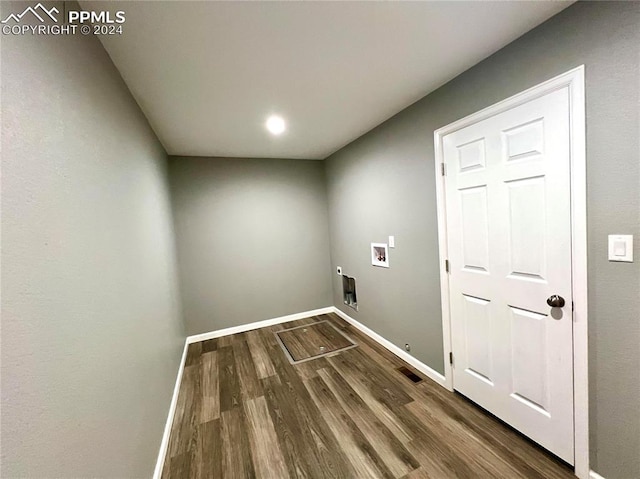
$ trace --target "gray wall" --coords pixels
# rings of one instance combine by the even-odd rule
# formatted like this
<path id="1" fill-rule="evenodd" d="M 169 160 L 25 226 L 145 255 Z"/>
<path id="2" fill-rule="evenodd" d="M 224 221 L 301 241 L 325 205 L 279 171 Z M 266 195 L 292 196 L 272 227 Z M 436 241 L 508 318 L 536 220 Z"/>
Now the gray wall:
<path id="1" fill-rule="evenodd" d="M 183 309 L 187 333 L 196 334 L 332 305 L 329 260 L 327 205 L 323 162 L 292 160 L 170 157 L 170 170 Z"/>
<path id="2" fill-rule="evenodd" d="M 166 167 L 166 155 L 98 40 L 92 36 L 1 36 L 2 149 L 2 294 L 1 391 L 2 477 L 151 477 L 167 414 L 184 339 L 178 304 L 171 214 Z M 2 2 L 1 15 L 26 8 Z"/>
<path id="3" fill-rule="evenodd" d="M 590 326 L 591 467 L 608 479 L 640 478 L 640 282 L 640 2 L 575 4 L 327 159 L 332 266 L 340 265 L 357 278 L 359 313 L 342 305 L 339 278 L 333 275 L 334 304 L 398 345 L 410 342 L 416 357 L 442 373 L 443 369 L 435 199 L 433 131 L 447 124 L 581 64 L 586 64 Z M 635 264 L 608 263 L 607 258 L 607 234 L 635 234 Z M 387 235 L 396 235 L 396 249 L 391 249 L 389 270 L 370 266 L 369 242 L 386 242 Z"/>

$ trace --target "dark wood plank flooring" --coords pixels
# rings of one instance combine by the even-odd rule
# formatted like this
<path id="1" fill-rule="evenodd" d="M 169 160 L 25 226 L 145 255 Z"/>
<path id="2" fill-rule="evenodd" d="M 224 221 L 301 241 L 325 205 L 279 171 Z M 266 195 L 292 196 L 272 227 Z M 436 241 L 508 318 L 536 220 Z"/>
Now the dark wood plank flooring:
<path id="1" fill-rule="evenodd" d="M 447 391 L 427 378 L 416 384 L 397 370 L 404 366 L 422 378 L 420 373 L 332 313 L 194 344 L 189 346 L 162 478 L 404 478 L 409 479 L 436 478 L 574 478 L 571 469 L 459 395 Z M 290 365 L 273 332 L 328 319 L 358 343 L 358 347 L 295 365 Z"/>

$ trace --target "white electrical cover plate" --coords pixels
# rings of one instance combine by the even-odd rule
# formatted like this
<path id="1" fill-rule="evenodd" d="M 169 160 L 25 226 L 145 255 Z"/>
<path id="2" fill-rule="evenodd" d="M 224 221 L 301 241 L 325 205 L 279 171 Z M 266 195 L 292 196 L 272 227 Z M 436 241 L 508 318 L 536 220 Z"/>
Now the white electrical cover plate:
<path id="1" fill-rule="evenodd" d="M 389 240 L 388 242 L 389 248 L 394 248 L 395 246 L 395 240 L 394 236 L 389 236 Z"/>
<path id="2" fill-rule="evenodd" d="M 608 235 L 608 257 L 609 261 L 624 262 L 633 262 L 633 235 Z"/>

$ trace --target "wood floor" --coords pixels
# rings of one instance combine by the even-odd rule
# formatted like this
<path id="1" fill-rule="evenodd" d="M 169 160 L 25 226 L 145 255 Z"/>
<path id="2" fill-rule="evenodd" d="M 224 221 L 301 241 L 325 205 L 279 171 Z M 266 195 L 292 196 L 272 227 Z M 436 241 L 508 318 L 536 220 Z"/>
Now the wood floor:
<path id="1" fill-rule="evenodd" d="M 459 395 L 447 391 L 427 378 L 415 383 L 397 369 L 404 367 L 423 378 L 417 371 L 335 315 L 331 314 L 301 320 L 190 345 L 186 362 L 162 477 L 167 478 L 370 478 L 574 478 L 570 469 Z M 358 347 L 298 364 L 290 365 L 273 332 L 328 319 L 357 343 Z"/>

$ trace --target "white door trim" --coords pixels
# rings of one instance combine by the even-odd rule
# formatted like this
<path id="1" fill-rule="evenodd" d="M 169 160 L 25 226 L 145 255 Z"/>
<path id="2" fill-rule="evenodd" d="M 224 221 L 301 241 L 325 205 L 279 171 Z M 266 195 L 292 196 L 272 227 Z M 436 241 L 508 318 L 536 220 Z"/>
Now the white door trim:
<path id="1" fill-rule="evenodd" d="M 584 64 L 576 68 L 435 131 L 434 137 L 438 230 L 445 373 L 445 387 L 453 391 L 453 379 L 449 355 L 452 350 L 451 339 L 451 323 L 449 303 L 449 283 L 445 263 L 448 257 L 445 188 L 442 166 L 444 160 L 442 140 L 448 134 L 545 95 L 560 88 L 568 87 L 570 98 L 571 199 L 572 227 L 572 290 L 574 302 L 573 321 L 574 417 L 575 475 L 581 479 L 589 479 L 589 464 L 588 349 L 587 257 L 586 174 L 585 117 Z"/>

